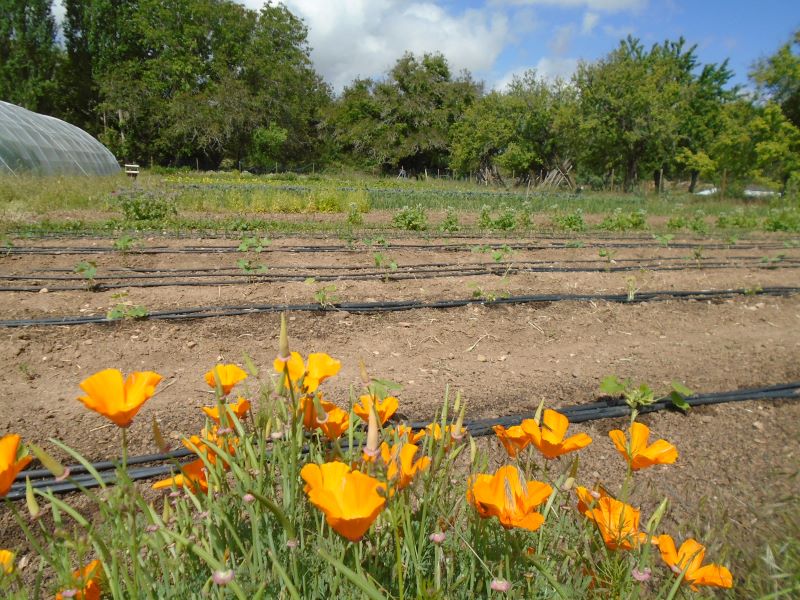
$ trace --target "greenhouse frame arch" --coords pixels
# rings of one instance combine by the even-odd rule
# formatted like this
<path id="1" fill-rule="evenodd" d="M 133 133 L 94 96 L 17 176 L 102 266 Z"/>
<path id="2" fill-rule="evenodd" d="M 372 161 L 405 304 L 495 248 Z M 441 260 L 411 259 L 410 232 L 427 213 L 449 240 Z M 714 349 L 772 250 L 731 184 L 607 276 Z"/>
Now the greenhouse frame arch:
<path id="1" fill-rule="evenodd" d="M 0 101 L 0 174 L 73 175 L 111 175 L 120 171 L 116 158 L 106 147 L 85 131 L 60 119 L 36 113 L 8 102 Z"/>

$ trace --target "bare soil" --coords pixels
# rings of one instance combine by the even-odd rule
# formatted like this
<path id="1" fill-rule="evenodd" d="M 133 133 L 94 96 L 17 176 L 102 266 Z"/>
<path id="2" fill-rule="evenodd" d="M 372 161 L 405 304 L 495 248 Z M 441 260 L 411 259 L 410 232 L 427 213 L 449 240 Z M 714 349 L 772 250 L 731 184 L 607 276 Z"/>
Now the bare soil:
<path id="1" fill-rule="evenodd" d="M 701 393 L 800 381 L 800 297 L 741 296 L 718 302 L 673 300 L 628 305 L 602 302 L 562 302 L 506 306 L 483 306 L 364 315 L 339 311 L 289 314 L 292 347 L 304 353 L 324 351 L 343 361 L 340 375 L 325 385 L 328 399 L 347 406 L 352 386 L 358 386 L 358 360 L 364 360 L 371 374 L 401 383 L 401 412 L 412 420 L 432 418 L 447 389 L 464 391 L 470 419 L 533 412 L 542 399 L 552 408 L 595 401 L 601 379 L 612 373 L 666 391 L 674 379 Z M 13 431 L 40 445 L 55 436 L 95 461 L 118 455 L 118 431 L 77 401 L 79 381 L 102 368 L 157 371 L 165 377 L 160 392 L 147 404 L 129 431 L 133 454 L 153 453 L 149 421 L 154 414 L 173 443 L 202 426 L 200 407 L 213 400 L 202 374 L 217 362 L 240 362 L 245 351 L 268 378 L 277 349 L 278 315 L 264 314 L 180 322 L 132 321 L 102 325 L 0 329 L 0 390 L 0 435 Z M 398 262 L 398 272 L 428 264 L 497 264 L 488 253 L 415 249 L 357 249 L 345 252 L 287 252 L 286 247 L 321 244 L 319 240 L 294 238 L 277 241 L 267 252 L 246 255 L 278 272 L 317 276 L 347 267 L 333 294 L 344 300 L 468 298 L 476 288 L 501 293 L 625 293 L 631 277 L 640 291 L 718 289 L 800 285 L 800 249 L 775 250 L 769 239 L 763 248 L 708 249 L 696 260 L 686 248 L 663 248 L 653 243 L 617 250 L 612 266 L 589 244 L 605 242 L 586 238 L 586 247 L 515 251 L 503 260 L 514 265 L 582 266 L 595 271 L 444 277 L 392 281 L 347 279 L 347 273 L 375 272 L 374 252 L 380 251 Z M 766 508 L 783 499 L 800 497 L 800 401 L 749 401 L 697 409 L 687 415 L 660 413 L 643 418 L 655 435 L 672 441 L 682 454 L 676 465 L 643 472 L 638 478 L 651 498 L 670 497 L 675 528 L 706 527 L 715 519 L 726 519 L 744 535 L 769 514 Z M 138 273 L 143 269 L 220 269 L 233 267 L 242 254 L 208 252 L 192 254 L 62 254 L 53 256 L 11 255 L 0 258 L 0 275 L 24 275 L 32 285 L 54 288 L 65 283 L 36 278 L 60 272 L 68 275 L 78 260 L 96 260 L 99 276 Z M 243 282 L 232 285 L 125 288 L 126 300 L 153 310 L 205 305 L 312 302 L 313 292 L 330 282 Z M 119 300 L 115 291 L 0 292 L 0 319 L 104 313 Z M 606 420 L 573 427 L 594 437 L 594 448 L 581 458 L 582 483 L 622 480 L 623 466 L 606 433 L 625 424 L 623 420 Z M 224 240 L 153 240 L 147 243 L 177 249 L 193 245 L 232 246 Z M 108 241 L 14 241 L 17 246 L 108 246 Z M 778 269 L 767 269 L 761 259 L 784 253 Z M 605 272 L 603 268 L 626 264 L 644 267 L 631 272 Z M 659 265 L 680 266 L 680 270 L 652 270 Z M 485 245 L 486 239 L 465 240 L 465 244 Z M 7 514 L 0 517 L 3 529 L 10 524 Z M 728 265 L 724 268 L 704 268 L 710 263 Z"/>

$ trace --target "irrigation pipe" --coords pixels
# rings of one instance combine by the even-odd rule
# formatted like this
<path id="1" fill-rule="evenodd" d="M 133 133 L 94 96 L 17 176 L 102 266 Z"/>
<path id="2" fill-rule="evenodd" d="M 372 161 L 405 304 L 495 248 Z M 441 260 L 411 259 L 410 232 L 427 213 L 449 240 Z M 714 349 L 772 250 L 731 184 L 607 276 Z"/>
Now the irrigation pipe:
<path id="1" fill-rule="evenodd" d="M 545 244 L 525 243 L 494 243 L 481 244 L 477 242 L 473 244 L 396 244 L 390 243 L 372 248 L 384 250 L 396 250 L 471 251 L 478 244 L 494 250 L 506 247 L 512 250 L 537 250 L 593 248 L 663 248 L 659 243 L 641 244 L 626 242 L 605 242 L 601 243 L 585 242 L 579 247 L 569 246 L 570 242 Z M 121 253 L 113 247 L 49 247 L 23 246 L 3 249 L 1 254 L 12 255 L 67 255 Z M 208 254 L 241 253 L 236 246 L 187 246 L 176 248 L 161 246 L 132 249 L 127 252 L 132 255 L 165 254 Z M 346 245 L 312 245 L 278 246 L 273 245 L 263 249 L 261 253 L 351 253 L 362 252 L 366 248 Z M 786 245 L 774 243 L 759 243 L 745 244 L 670 242 L 667 247 L 679 249 L 700 249 L 704 250 L 725 249 L 786 249 Z"/>
<path id="2" fill-rule="evenodd" d="M 637 292 L 632 299 L 626 294 L 550 294 L 511 296 L 490 301 L 477 298 L 431 301 L 416 300 L 349 303 L 333 303 L 325 306 L 318 304 L 205 306 L 166 311 L 155 311 L 142 318 L 153 320 L 173 320 L 207 318 L 293 311 L 298 312 L 321 312 L 338 311 L 354 313 L 371 313 L 392 312 L 423 309 L 448 309 L 480 304 L 489 306 L 511 304 L 546 303 L 565 301 L 603 301 L 627 304 L 675 299 L 706 300 L 730 298 L 742 295 L 763 296 L 787 296 L 800 292 L 800 287 L 768 287 L 757 290 L 738 289 L 689 291 L 667 290 L 648 292 Z M 118 322 L 120 319 L 109 319 L 105 316 L 68 316 L 48 319 L 22 319 L 0 320 L 0 327 L 57 326 L 110 323 Z"/>
<path id="3" fill-rule="evenodd" d="M 80 486 L 89 488 L 101 485 L 83 466 L 70 466 L 71 480 L 56 482 L 45 469 L 25 471 L 17 476 L 7 496 L 8 500 L 17 500 L 25 497 L 25 479 L 30 478 L 32 487 L 56 493 L 64 493 L 78 490 Z M 770 386 L 715 393 L 697 394 L 686 398 L 686 403 L 693 407 L 750 400 L 800 399 L 800 381 Z M 622 400 L 612 399 L 557 409 L 573 423 L 579 423 L 601 419 L 623 417 L 630 414 L 630 409 Z M 175 470 L 174 461 L 192 454 L 187 450 L 181 449 L 171 453 L 146 455 L 128 458 L 128 465 L 171 462 L 154 466 L 128 469 L 128 477 L 134 481 L 170 474 Z M 490 436 L 495 425 L 507 427 L 518 424 L 523 420 L 535 416 L 531 413 L 527 414 L 469 421 L 463 423 L 472 437 Z M 98 472 L 104 484 L 114 483 L 116 478 L 115 471 L 118 461 L 101 461 L 92 465 Z M 672 408 L 670 399 L 662 399 L 641 409 L 640 413 L 651 413 Z M 427 422 L 414 422 L 409 425 L 415 430 L 425 429 Z"/>
<path id="4" fill-rule="evenodd" d="M 266 274 L 218 273 L 226 279 L 203 279 L 210 275 L 185 273 L 180 274 L 101 276 L 94 278 L 94 291 L 129 288 L 179 287 L 212 287 L 238 285 L 250 285 L 258 283 L 302 282 L 312 277 L 316 282 L 358 280 L 397 281 L 457 277 L 469 277 L 491 275 L 503 276 L 530 273 L 612 273 L 644 270 L 653 271 L 679 271 L 705 269 L 712 270 L 742 268 L 774 270 L 800 268 L 800 262 L 782 261 L 782 263 L 745 265 L 738 264 L 712 263 L 693 265 L 638 265 L 599 267 L 525 267 L 514 265 L 499 265 L 463 269 L 455 268 L 426 269 L 400 268 L 393 270 L 351 273 L 322 274 L 311 268 L 307 274 L 288 274 L 272 273 Z M 49 292 L 87 290 L 86 280 L 80 277 L 11 275 L 0 276 L 0 280 L 21 281 L 81 281 L 81 285 L 64 285 L 47 287 Z M 42 285 L 9 285 L 0 287 L 0 292 L 28 292 L 37 293 L 42 290 Z M 110 280 L 117 283 L 103 283 Z"/>

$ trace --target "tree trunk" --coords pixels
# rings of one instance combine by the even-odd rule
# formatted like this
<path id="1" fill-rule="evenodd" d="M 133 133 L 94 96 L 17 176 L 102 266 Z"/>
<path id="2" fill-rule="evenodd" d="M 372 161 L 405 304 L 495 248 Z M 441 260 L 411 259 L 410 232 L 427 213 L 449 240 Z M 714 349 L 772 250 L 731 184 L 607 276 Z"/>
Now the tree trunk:
<path id="1" fill-rule="evenodd" d="M 661 185 L 661 169 L 656 169 L 653 173 L 654 189 L 657 194 L 660 193 Z"/>
<path id="2" fill-rule="evenodd" d="M 629 192 L 631 191 L 635 182 L 638 170 L 637 160 L 634 158 L 629 158 L 627 162 L 624 183 L 624 191 Z"/>
<path id="3" fill-rule="evenodd" d="M 699 171 L 693 169 L 690 174 L 691 176 L 690 184 L 688 190 L 689 193 L 694 193 L 698 182 L 699 175 Z"/>

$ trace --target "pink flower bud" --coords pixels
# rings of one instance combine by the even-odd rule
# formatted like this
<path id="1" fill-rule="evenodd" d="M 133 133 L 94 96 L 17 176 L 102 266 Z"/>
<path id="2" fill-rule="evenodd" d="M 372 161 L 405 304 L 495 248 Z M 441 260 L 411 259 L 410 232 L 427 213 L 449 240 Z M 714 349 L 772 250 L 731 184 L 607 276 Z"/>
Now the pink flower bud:
<path id="1" fill-rule="evenodd" d="M 491 590 L 503 593 L 507 593 L 511 587 L 511 583 L 505 580 L 494 579 L 489 586 Z"/>
<path id="2" fill-rule="evenodd" d="M 447 535 L 443 532 L 436 532 L 429 535 L 429 540 L 435 544 L 439 545 L 443 543 Z"/>
<path id="3" fill-rule="evenodd" d="M 256 498 L 253 494 L 249 493 L 245 493 L 242 498 L 243 501 L 248 504 L 254 502 Z"/>
<path id="4" fill-rule="evenodd" d="M 212 578 L 213 582 L 217 585 L 224 586 L 228 584 L 232 581 L 234 577 L 234 573 L 232 569 L 225 571 L 213 571 Z"/>
<path id="5" fill-rule="evenodd" d="M 651 577 L 651 568 L 645 568 L 641 571 L 634 567 L 631 573 L 633 579 L 639 582 L 644 582 L 648 581 Z"/>
<path id="6" fill-rule="evenodd" d="M 299 545 L 299 540 L 295 539 L 291 539 L 287 540 L 286 545 L 289 549 L 296 549 Z"/>

